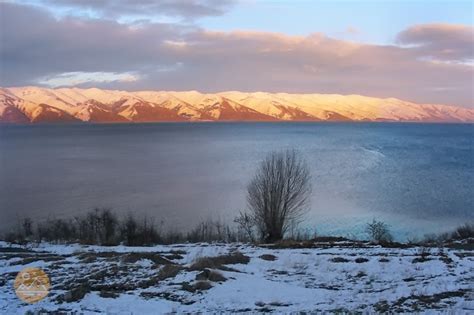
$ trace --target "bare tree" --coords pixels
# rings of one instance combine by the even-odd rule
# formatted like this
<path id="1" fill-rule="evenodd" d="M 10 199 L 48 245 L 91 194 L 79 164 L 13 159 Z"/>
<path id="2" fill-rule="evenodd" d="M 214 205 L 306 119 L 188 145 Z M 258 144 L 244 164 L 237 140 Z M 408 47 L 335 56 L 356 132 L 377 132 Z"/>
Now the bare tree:
<path id="1" fill-rule="evenodd" d="M 238 216 L 234 219 L 234 222 L 237 223 L 238 227 L 240 231 L 243 231 L 244 235 L 243 239 L 247 238 L 247 240 L 253 243 L 255 242 L 254 231 L 255 225 L 255 221 L 253 216 L 246 212 L 241 211 Z"/>
<path id="2" fill-rule="evenodd" d="M 261 237 L 265 242 L 274 242 L 282 239 L 285 233 L 290 226 L 301 219 L 307 208 L 311 191 L 310 174 L 309 169 L 305 162 L 294 149 L 281 152 L 274 152 L 268 155 L 261 163 L 254 177 L 247 187 L 247 200 L 250 212 L 253 217 Z"/>
<path id="3" fill-rule="evenodd" d="M 387 224 L 382 221 L 378 221 L 374 219 L 373 219 L 371 223 L 367 223 L 366 227 L 366 231 L 369 235 L 373 241 L 380 242 L 390 242 L 394 239 L 393 238 L 390 232 L 389 227 Z"/>

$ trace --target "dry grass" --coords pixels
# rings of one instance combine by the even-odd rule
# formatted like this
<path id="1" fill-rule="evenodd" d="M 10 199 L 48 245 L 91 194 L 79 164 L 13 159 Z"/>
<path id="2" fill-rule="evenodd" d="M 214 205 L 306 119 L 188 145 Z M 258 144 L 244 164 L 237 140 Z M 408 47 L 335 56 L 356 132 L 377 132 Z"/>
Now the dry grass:
<path id="1" fill-rule="evenodd" d="M 160 255 L 155 253 L 145 252 L 137 252 L 133 253 L 130 253 L 125 255 L 122 259 L 123 262 L 128 263 L 134 263 L 138 261 L 143 259 L 147 259 L 153 262 L 154 264 L 158 265 L 162 265 L 173 264 L 173 262 L 165 258 Z"/>
<path id="2" fill-rule="evenodd" d="M 258 257 L 260 258 L 260 259 L 268 261 L 274 261 L 278 258 L 274 255 L 270 254 L 264 254 Z"/>
<path id="3" fill-rule="evenodd" d="M 407 308 L 413 309 L 412 312 L 425 310 L 427 307 L 437 309 L 441 309 L 443 304 L 443 300 L 451 298 L 456 297 L 460 298 L 468 296 L 469 292 L 461 289 L 456 291 L 450 291 L 442 292 L 431 295 L 414 295 L 402 297 L 395 301 L 394 302 L 382 301 L 379 302 L 374 305 L 375 310 L 379 313 L 405 313 Z"/>
<path id="4" fill-rule="evenodd" d="M 212 269 L 222 269 L 223 265 L 234 264 L 246 264 L 250 261 L 249 257 L 239 252 L 234 252 L 229 254 L 213 257 L 203 257 L 199 258 L 190 266 L 189 270 L 203 270 L 207 268 Z"/>
<path id="5" fill-rule="evenodd" d="M 35 255 L 32 255 L 28 257 L 25 257 L 20 260 L 11 263 L 11 265 L 25 265 L 31 263 L 40 261 L 49 262 L 53 262 L 64 261 L 65 257 L 56 255 L 46 255 L 39 254 Z"/>
<path id="6" fill-rule="evenodd" d="M 183 282 L 181 285 L 181 289 L 185 291 L 191 292 L 193 293 L 197 291 L 203 291 L 212 288 L 212 284 L 208 281 L 198 281 L 193 284 L 191 284 L 187 282 Z"/>
<path id="7" fill-rule="evenodd" d="M 166 264 L 168 265 L 164 265 L 160 270 L 158 274 L 158 279 L 160 280 L 164 280 L 170 278 L 174 278 L 180 271 L 184 269 L 182 266 L 178 265 Z"/>
<path id="8" fill-rule="evenodd" d="M 194 285 L 193 287 L 198 291 L 207 290 L 211 288 L 212 288 L 212 284 L 208 281 L 197 281 Z"/>
<path id="9" fill-rule="evenodd" d="M 335 246 L 342 247 L 355 247 L 359 248 L 368 247 L 367 243 L 360 241 L 352 240 L 342 237 L 320 236 L 321 237 L 316 237 L 310 240 L 306 240 L 300 241 L 289 239 L 282 240 L 273 244 L 264 244 L 260 246 L 273 249 L 288 249 L 321 248 L 330 248 Z"/>
<path id="10" fill-rule="evenodd" d="M 97 261 L 97 259 L 103 259 L 111 261 L 112 260 L 117 260 L 117 258 L 122 255 L 121 254 L 116 252 L 84 252 L 86 253 L 81 253 L 76 256 L 82 261 L 80 262 L 91 263 Z"/>
<path id="11" fill-rule="evenodd" d="M 91 292 L 91 287 L 86 284 L 88 283 L 82 283 L 77 286 L 72 288 L 62 295 L 60 295 L 57 299 L 59 303 L 64 302 L 68 303 L 75 302 L 82 300 L 85 295 L 90 292 Z"/>
<path id="12" fill-rule="evenodd" d="M 196 276 L 196 280 L 200 280 L 200 281 L 204 280 L 208 280 L 214 282 L 223 282 L 227 280 L 227 279 L 223 274 L 218 271 L 206 269 L 197 275 Z"/>
<path id="13" fill-rule="evenodd" d="M 119 295 L 120 294 L 114 291 L 101 290 L 99 294 L 100 297 L 105 298 L 117 298 Z"/>
<path id="14" fill-rule="evenodd" d="M 336 257 L 334 258 L 333 258 L 329 261 L 337 263 L 343 263 L 351 261 L 347 259 L 342 257 Z"/>

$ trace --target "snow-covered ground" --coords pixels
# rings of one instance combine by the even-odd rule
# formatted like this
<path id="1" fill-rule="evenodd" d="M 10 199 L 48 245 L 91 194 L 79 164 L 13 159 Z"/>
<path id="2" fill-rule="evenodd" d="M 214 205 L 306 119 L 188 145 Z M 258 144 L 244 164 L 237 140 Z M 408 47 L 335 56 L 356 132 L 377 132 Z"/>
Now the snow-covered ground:
<path id="1" fill-rule="evenodd" d="M 320 311 L 407 312 L 417 311 L 431 313 L 451 311 L 455 313 L 474 313 L 474 251 L 439 248 L 384 248 L 367 244 L 338 242 L 330 246 L 320 244 L 313 248 L 298 248 L 282 249 L 236 244 L 190 244 L 148 247 L 110 247 L 42 244 L 25 248 L 0 242 L 0 314 L 22 314 L 28 311 L 76 311 L 80 313 L 112 313 L 139 314 L 177 312 L 247 312 L 270 311 L 280 313 L 299 311 L 316 312 Z M 13 285 L 17 273 L 25 267 L 40 267 L 50 276 L 51 291 L 45 299 L 35 304 L 26 304 L 16 297 Z"/>

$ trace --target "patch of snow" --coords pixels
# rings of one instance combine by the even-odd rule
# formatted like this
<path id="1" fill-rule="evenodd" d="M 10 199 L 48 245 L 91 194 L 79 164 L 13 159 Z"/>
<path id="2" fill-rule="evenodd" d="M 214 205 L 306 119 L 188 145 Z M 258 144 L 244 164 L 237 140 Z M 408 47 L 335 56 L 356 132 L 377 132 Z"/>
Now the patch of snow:
<path id="1" fill-rule="evenodd" d="M 61 281 L 70 281 L 91 275 L 99 270 L 122 270 L 109 275 L 105 283 L 124 282 L 131 284 L 150 279 L 161 270 L 145 255 L 134 263 L 127 265 L 120 257 L 128 253 L 153 253 L 166 257 L 167 253 L 181 253 L 175 262 L 183 269 L 173 278 L 157 282 L 151 286 L 120 293 L 117 297 L 101 297 L 98 291 L 89 292 L 77 302 L 59 304 L 54 299 L 64 291 L 53 289 L 49 297 L 35 305 L 26 305 L 17 298 L 12 289 L 14 276 L 10 276 L 5 285 L 0 287 L 0 312 L 8 314 L 22 313 L 41 309 L 52 310 L 65 309 L 82 313 L 132 313 L 143 314 L 167 312 L 193 312 L 227 313 L 243 310 L 254 312 L 268 310 L 280 313 L 343 310 L 366 312 L 376 312 L 377 303 L 404 304 L 405 311 L 414 311 L 409 301 L 420 305 L 418 311 L 430 312 L 440 307 L 443 311 L 466 312 L 474 308 L 472 296 L 472 275 L 474 271 L 474 258 L 472 251 L 431 248 L 383 248 L 379 246 L 349 247 L 347 243 L 341 242 L 329 248 L 275 249 L 251 246 L 243 244 L 188 244 L 160 245 L 151 247 L 103 246 L 85 246 L 77 244 L 61 245 L 44 243 L 24 247 L 36 253 L 65 256 L 59 269 L 50 269 L 55 262 L 40 257 L 35 261 L 22 264 L 19 258 L 0 259 L 0 273 L 4 275 L 17 273 L 25 267 L 40 267 L 50 274 L 53 286 L 61 287 Z M 192 293 L 182 289 L 181 282 L 194 283 L 198 271 L 191 271 L 186 269 L 199 258 L 225 255 L 238 251 L 251 258 L 249 263 L 226 265 L 231 269 L 219 270 L 228 279 L 223 282 L 212 282 L 212 289 Z M 432 304 L 419 304 L 417 296 L 434 296 L 448 294 Z M 85 254 L 94 256 L 103 252 L 105 259 L 98 255 L 95 261 L 86 263 L 81 256 Z M 5 247 L 22 248 L 0 241 L 0 250 Z M 274 261 L 259 258 L 264 254 L 276 256 Z M 428 259 L 417 263 L 422 252 L 428 253 Z M 465 296 L 448 296 L 450 292 L 467 292 Z M 60 276 L 59 271 L 67 272 Z M 154 297 L 146 298 L 147 293 Z"/>

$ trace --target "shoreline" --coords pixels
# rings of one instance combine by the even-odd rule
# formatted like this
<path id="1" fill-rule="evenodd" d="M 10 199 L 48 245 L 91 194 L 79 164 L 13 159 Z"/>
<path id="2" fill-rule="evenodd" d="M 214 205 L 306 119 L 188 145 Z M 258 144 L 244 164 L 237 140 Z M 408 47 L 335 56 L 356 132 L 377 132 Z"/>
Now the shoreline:
<path id="1" fill-rule="evenodd" d="M 0 121 L 0 126 L 78 126 L 82 125 L 89 126 L 112 126 L 117 125 L 121 126 L 126 125 L 134 126 L 145 125 L 172 125 L 213 124 L 217 125 L 236 124 L 260 124 L 264 125 L 281 124 L 293 124 L 336 125 L 350 124 L 357 125 L 375 125 L 386 124 L 401 125 L 405 124 L 416 125 L 474 125 L 474 121 L 404 121 L 406 120 L 398 121 L 394 120 L 374 121 L 367 120 L 363 121 L 353 120 L 316 121 L 300 120 L 278 120 L 274 121 L 252 120 L 231 120 L 227 121 L 209 120 L 197 120 L 193 121 L 161 121 L 139 122 L 128 121 L 124 122 L 97 122 L 99 121 L 89 122 L 85 121 L 79 122 L 31 122 L 27 123 L 3 122 Z"/>

